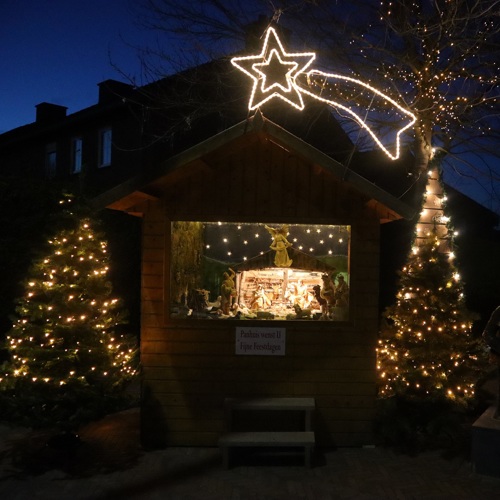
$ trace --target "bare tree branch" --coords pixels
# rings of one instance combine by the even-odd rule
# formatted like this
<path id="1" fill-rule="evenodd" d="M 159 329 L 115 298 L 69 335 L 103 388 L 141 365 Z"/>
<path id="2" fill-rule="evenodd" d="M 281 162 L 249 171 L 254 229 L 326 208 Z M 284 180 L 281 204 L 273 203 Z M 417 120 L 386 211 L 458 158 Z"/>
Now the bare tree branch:
<path id="1" fill-rule="evenodd" d="M 163 36 L 157 46 L 143 51 L 145 73 L 153 80 L 216 59 L 227 60 L 227 56 L 251 45 L 253 35 L 255 45 L 271 20 L 290 33 L 289 45 L 298 50 L 316 50 L 318 65 L 365 81 L 402 103 L 417 116 L 412 140 L 409 144 L 415 159 L 415 172 L 426 170 L 435 147 L 448 154 L 446 169 L 475 179 L 492 197 L 499 194 L 495 183 L 500 177 L 500 123 L 499 91 L 500 59 L 500 0 L 359 0 L 257 0 L 250 2 L 243 0 L 191 0 L 185 3 L 174 0 L 142 0 L 139 11 L 139 23 Z M 197 71 L 186 75 L 183 99 L 190 93 L 187 108 L 197 115 L 214 111 L 214 106 L 207 102 L 196 102 Z M 390 133 L 390 122 L 381 110 L 375 125 L 382 134 Z M 173 92 L 161 104 L 167 108 L 174 108 L 180 96 Z M 235 85 L 235 80 L 222 75 L 211 87 L 217 92 L 215 85 Z M 350 133 L 354 130 L 346 117 L 339 114 L 338 119 Z M 326 87 L 322 90 L 333 95 L 346 91 L 336 86 Z M 360 142 L 357 147 L 366 147 L 366 143 Z M 217 93 L 225 94 L 222 86 Z M 372 104 L 360 102 L 360 106 Z"/>

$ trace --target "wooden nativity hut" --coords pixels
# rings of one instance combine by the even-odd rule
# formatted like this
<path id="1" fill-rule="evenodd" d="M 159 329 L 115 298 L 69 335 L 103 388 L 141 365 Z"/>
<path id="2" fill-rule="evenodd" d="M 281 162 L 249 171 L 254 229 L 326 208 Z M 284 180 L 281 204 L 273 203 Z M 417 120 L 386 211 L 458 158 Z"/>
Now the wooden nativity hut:
<path id="1" fill-rule="evenodd" d="M 216 446 L 225 426 L 224 401 L 228 398 L 298 397 L 315 399 L 314 430 L 318 446 L 358 446 L 372 443 L 372 424 L 376 394 L 376 349 L 378 327 L 380 224 L 414 215 L 407 205 L 258 113 L 252 118 L 233 126 L 165 161 L 153 174 L 136 178 L 100 196 L 108 208 L 142 217 L 141 352 L 142 374 L 142 437 L 144 446 Z M 287 423 L 282 415 L 275 425 L 282 429 Z M 330 287 L 338 297 L 328 296 Z"/>

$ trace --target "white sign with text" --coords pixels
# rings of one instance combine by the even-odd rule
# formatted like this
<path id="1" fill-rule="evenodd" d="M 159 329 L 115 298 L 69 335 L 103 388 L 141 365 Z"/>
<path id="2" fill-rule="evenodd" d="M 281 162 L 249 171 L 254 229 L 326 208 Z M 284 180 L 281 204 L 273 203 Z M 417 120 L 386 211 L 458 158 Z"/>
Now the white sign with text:
<path id="1" fill-rule="evenodd" d="M 265 355 L 284 356 L 286 343 L 286 328 L 260 327 L 237 327 L 235 339 L 235 353 L 238 355 Z"/>

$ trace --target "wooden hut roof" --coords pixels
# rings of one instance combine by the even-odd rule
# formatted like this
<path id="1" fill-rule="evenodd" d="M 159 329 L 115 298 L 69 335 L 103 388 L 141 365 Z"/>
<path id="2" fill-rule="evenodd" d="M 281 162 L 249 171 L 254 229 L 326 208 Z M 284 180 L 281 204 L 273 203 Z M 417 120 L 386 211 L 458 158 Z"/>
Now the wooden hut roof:
<path id="1" fill-rule="evenodd" d="M 142 202 L 152 198 L 156 198 L 161 190 L 161 179 L 172 174 L 191 162 L 198 161 L 204 162 L 211 153 L 223 148 L 237 148 L 241 140 L 251 140 L 252 134 L 264 134 L 267 138 L 283 148 L 293 151 L 310 162 L 328 171 L 372 200 L 375 205 L 382 206 L 390 211 L 390 219 L 406 218 L 411 219 L 415 214 L 415 209 L 411 207 L 341 163 L 335 160 L 266 118 L 258 111 L 254 116 L 229 128 L 190 148 L 162 162 L 154 168 L 135 177 L 97 196 L 93 201 L 93 206 L 98 209 L 109 208 L 139 215 L 141 211 L 139 207 Z"/>

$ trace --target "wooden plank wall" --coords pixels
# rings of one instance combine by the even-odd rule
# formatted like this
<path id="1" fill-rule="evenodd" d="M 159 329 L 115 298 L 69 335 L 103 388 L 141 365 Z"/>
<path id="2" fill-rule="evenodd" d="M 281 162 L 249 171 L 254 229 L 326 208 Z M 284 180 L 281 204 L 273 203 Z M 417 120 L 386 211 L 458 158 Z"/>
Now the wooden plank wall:
<path id="1" fill-rule="evenodd" d="M 224 397 L 265 396 L 304 396 L 317 398 L 316 424 L 318 444 L 325 446 L 353 446 L 371 443 L 375 395 L 375 351 L 378 324 L 379 222 L 362 197 L 284 150 L 266 142 L 251 151 L 237 151 L 218 164 L 216 159 L 206 168 L 192 167 L 190 175 L 180 176 L 171 187 L 166 186 L 166 195 L 162 202 L 150 202 L 144 218 L 143 229 L 142 319 L 141 356 L 143 371 L 142 436 L 145 447 L 159 447 L 169 445 L 214 446 L 224 429 L 223 404 Z M 326 221 L 351 225 L 350 281 L 351 295 L 350 321 L 342 323 L 312 321 L 279 323 L 286 329 L 286 356 L 244 356 L 235 354 L 235 321 L 170 320 L 168 316 L 169 242 L 170 219 L 202 220 L 208 213 L 223 219 L 234 216 L 256 221 L 262 215 L 275 222 L 283 219 L 314 223 Z M 265 326 L 266 322 L 255 322 L 255 326 Z"/>

